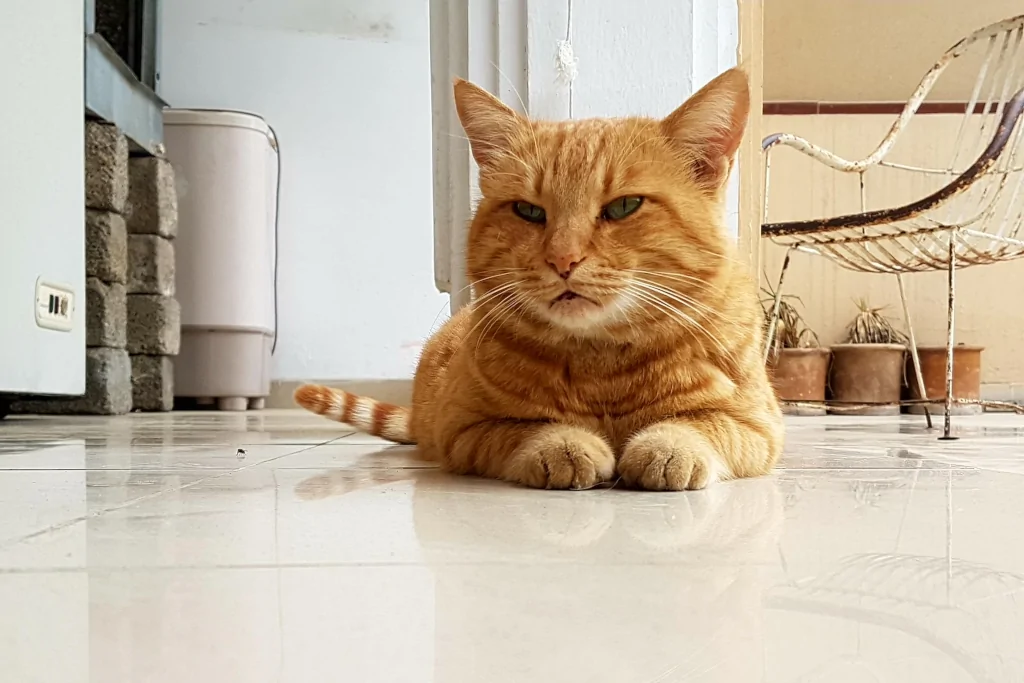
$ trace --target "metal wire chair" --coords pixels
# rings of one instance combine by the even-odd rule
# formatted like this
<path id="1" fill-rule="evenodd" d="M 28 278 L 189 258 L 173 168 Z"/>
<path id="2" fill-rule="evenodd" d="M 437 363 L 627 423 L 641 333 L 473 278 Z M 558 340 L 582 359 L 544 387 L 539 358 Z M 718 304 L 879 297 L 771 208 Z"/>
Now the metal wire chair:
<path id="1" fill-rule="evenodd" d="M 927 73 L 879 145 L 863 159 L 850 161 L 793 134 L 775 134 L 763 139 L 765 195 L 761 236 L 788 248 L 777 284 L 765 352 L 766 359 L 775 335 L 784 279 L 793 249 L 827 257 L 845 269 L 896 275 L 910 340 L 916 382 L 923 399 L 926 395 L 903 278 L 906 273 L 940 270 L 948 271 L 947 355 L 943 439 L 951 438 L 951 405 L 978 402 L 953 398 L 953 373 L 955 270 L 966 266 L 992 263 L 1024 257 L 1024 24 L 1024 14 L 981 28 L 952 46 Z M 859 175 L 861 204 L 859 213 L 799 221 L 768 223 L 771 154 L 776 147 L 789 147 L 839 172 Z M 936 168 L 895 163 L 888 156 L 939 80 L 954 65 L 978 70 L 971 96 L 964 108 L 951 159 L 947 165 Z M 919 175 L 937 186 L 934 191 L 905 205 L 868 211 L 864 176 L 869 170 L 882 167 Z M 929 428 L 932 419 L 925 409 Z"/>

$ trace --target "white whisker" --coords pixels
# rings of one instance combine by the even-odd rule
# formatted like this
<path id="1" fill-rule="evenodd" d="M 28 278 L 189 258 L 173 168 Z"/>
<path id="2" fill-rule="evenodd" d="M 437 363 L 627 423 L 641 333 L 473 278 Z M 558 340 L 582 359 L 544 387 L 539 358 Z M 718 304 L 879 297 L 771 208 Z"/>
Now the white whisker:
<path id="1" fill-rule="evenodd" d="M 733 355 L 727 347 L 713 334 L 697 320 L 666 301 L 650 290 L 631 287 L 630 291 L 636 296 L 659 309 L 668 316 L 686 326 L 694 328 L 702 333 L 719 348 L 723 355 L 735 362 Z"/>
<path id="2" fill-rule="evenodd" d="M 624 271 L 631 274 L 639 274 L 679 281 L 701 286 L 703 288 L 709 289 L 713 291 L 721 291 L 720 288 L 707 281 L 700 278 L 682 273 L 678 273 L 658 271 L 650 271 L 638 269 L 628 269 Z"/>
<path id="3" fill-rule="evenodd" d="M 645 288 L 659 293 L 687 306 L 708 316 L 713 316 L 717 313 L 714 309 L 699 301 L 687 295 L 667 287 L 640 278 L 636 278 L 634 282 Z"/>
<path id="4" fill-rule="evenodd" d="M 659 293 L 687 307 L 692 309 L 696 312 L 700 312 L 699 306 L 703 307 L 705 315 L 710 318 L 715 317 L 715 311 L 703 304 L 672 290 L 661 288 L 653 289 L 646 285 L 640 285 L 643 287 L 648 287 L 648 291 L 655 293 Z M 722 343 L 719 338 L 711 333 L 701 322 L 694 318 L 691 318 L 693 325 L 705 333 L 705 335 L 717 345 L 729 359 L 735 362 L 733 355 Z M 714 326 L 711 320 L 707 320 L 708 324 Z"/>
<path id="5" fill-rule="evenodd" d="M 473 301 L 474 305 L 479 307 L 484 303 L 489 301 L 501 295 L 518 286 L 521 283 L 518 281 L 509 282 L 501 284 L 485 293 L 477 299 Z"/>
<path id="6" fill-rule="evenodd" d="M 492 311 L 496 313 L 494 317 L 484 328 L 477 337 L 473 355 L 476 356 L 479 351 L 480 344 L 484 341 L 490 330 L 497 330 L 519 309 L 525 306 L 528 302 L 520 293 L 513 293 L 512 298 L 501 301 Z"/>
<path id="7" fill-rule="evenodd" d="M 525 269 L 499 269 L 504 272 L 492 271 L 487 271 L 495 274 L 483 277 L 471 282 L 456 292 L 449 296 L 454 297 L 482 282 L 510 275 L 511 272 L 524 270 Z M 446 304 L 437 314 L 431 325 L 431 335 L 436 331 L 435 328 L 440 317 L 449 306 Z"/>
<path id="8" fill-rule="evenodd" d="M 509 85 L 519 102 L 525 122 L 531 132 L 533 140 L 536 157 L 539 160 L 542 156 L 540 150 L 539 142 L 532 122 L 528 120 L 529 114 L 528 108 L 515 85 L 512 81 L 498 66 L 495 62 L 491 61 L 491 65 L 498 71 L 499 76 L 503 78 Z"/>

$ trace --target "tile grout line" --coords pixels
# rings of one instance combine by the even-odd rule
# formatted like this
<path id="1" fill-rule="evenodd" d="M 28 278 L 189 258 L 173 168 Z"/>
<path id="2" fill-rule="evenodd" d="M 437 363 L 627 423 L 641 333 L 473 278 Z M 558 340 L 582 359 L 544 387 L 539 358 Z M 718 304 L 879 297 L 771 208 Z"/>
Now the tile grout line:
<path id="1" fill-rule="evenodd" d="M 241 563 L 162 565 L 120 565 L 81 567 L 53 566 L 0 569 L 0 575 L 51 574 L 76 574 L 80 573 L 97 574 L 173 572 L 236 571 L 258 570 L 257 571 L 339 569 L 391 568 L 458 567 L 554 566 L 561 567 L 571 566 L 592 567 L 592 562 L 584 559 L 538 561 L 537 557 L 528 557 L 516 560 L 443 560 L 432 564 L 418 560 L 314 561 L 307 562 L 295 561 L 280 563 L 257 562 L 250 564 Z M 602 566 L 611 567 L 642 567 L 661 566 L 701 569 L 711 567 L 774 567 L 774 561 L 769 559 L 743 561 L 737 564 L 727 563 L 709 563 L 702 559 L 653 562 L 647 560 L 639 561 L 607 561 Z"/>
<path id="2" fill-rule="evenodd" d="M 347 434 L 320 443 L 309 445 L 308 447 L 255 462 L 233 470 L 221 471 L 212 476 L 203 477 L 175 488 L 169 488 L 154 492 L 129 501 L 70 519 L 30 533 L 0 544 L 0 550 L 5 550 L 19 544 L 75 525 L 81 522 L 130 507 L 138 503 L 149 501 L 166 494 L 173 492 L 180 492 L 201 484 L 261 466 L 279 459 L 299 454 L 318 447 L 330 444 L 343 439 L 352 434 Z"/>

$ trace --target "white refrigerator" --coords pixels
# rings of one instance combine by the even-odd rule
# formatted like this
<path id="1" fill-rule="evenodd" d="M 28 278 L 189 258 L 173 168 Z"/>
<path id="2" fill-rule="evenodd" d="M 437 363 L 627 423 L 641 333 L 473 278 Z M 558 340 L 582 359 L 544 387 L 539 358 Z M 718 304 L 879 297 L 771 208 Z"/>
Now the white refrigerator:
<path id="1" fill-rule="evenodd" d="M 16 2 L 5 5 L 5 18 L 0 23 L 0 169 L 0 407 L 13 394 L 73 395 L 85 393 L 85 304 L 83 8 L 81 0 L 61 0 L 57 2 Z"/>

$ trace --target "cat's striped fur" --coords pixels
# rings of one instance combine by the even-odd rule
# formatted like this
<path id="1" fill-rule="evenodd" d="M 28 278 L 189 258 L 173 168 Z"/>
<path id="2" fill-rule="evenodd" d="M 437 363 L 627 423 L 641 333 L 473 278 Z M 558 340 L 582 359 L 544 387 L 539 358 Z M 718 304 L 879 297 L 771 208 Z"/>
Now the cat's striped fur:
<path id="1" fill-rule="evenodd" d="M 312 412 L 330 419 L 347 424 L 365 433 L 402 444 L 414 444 L 409 428 L 410 409 L 378 401 L 369 397 L 359 396 L 341 390 L 319 385 L 304 385 L 295 391 L 294 398 L 297 404 Z"/>

